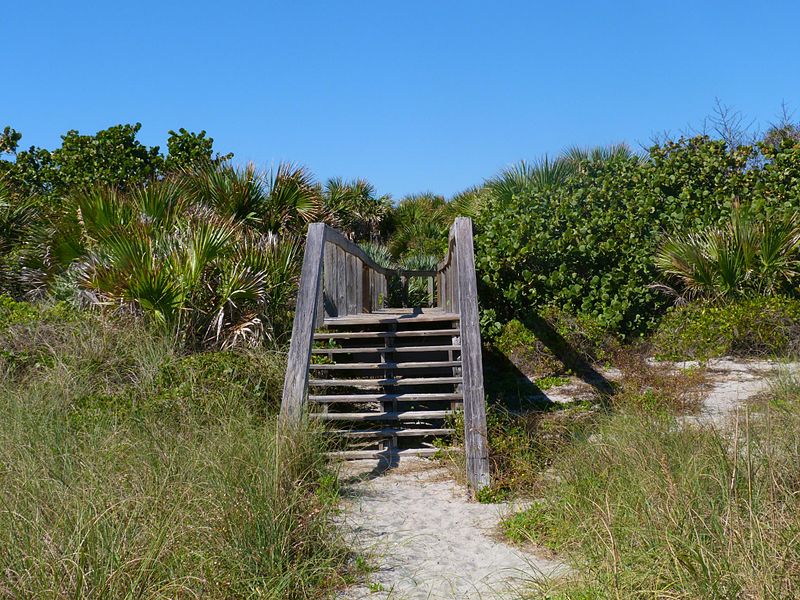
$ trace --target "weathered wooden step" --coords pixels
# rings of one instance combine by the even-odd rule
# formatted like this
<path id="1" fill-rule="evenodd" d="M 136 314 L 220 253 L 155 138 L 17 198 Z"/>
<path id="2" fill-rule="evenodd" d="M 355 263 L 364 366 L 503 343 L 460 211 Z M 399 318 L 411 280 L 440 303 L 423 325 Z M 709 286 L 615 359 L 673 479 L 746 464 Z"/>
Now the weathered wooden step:
<path id="1" fill-rule="evenodd" d="M 352 315 L 341 317 L 332 317 L 324 319 L 324 325 L 328 327 L 383 324 L 392 325 L 400 325 L 420 323 L 445 322 L 456 322 L 460 320 L 460 315 L 457 313 L 450 313 L 438 312 L 436 313 L 406 314 L 374 313 L 366 313 L 358 315 Z"/>
<path id="2" fill-rule="evenodd" d="M 399 458 L 406 456 L 434 456 L 441 451 L 436 448 L 410 448 L 412 449 L 394 450 L 390 449 L 382 450 L 352 450 L 332 452 L 325 453 L 330 458 L 344 460 L 359 460 L 379 458 L 390 458 L 394 457 Z M 458 451 L 458 448 L 448 448 L 447 451 Z"/>
<path id="3" fill-rule="evenodd" d="M 382 439 L 396 437 L 416 437 L 453 435 L 456 431 L 451 428 L 431 428 L 425 429 L 421 428 L 417 429 L 403 428 L 383 428 L 379 430 L 332 430 L 328 431 L 329 434 L 348 439 Z"/>
<path id="4" fill-rule="evenodd" d="M 423 361 L 421 362 L 403 362 L 399 363 L 395 362 L 371 363 L 346 363 L 324 364 L 311 364 L 310 368 L 314 370 L 326 370 L 330 371 L 343 370 L 364 370 L 426 368 L 437 368 L 456 367 L 462 365 L 461 361 Z"/>
<path id="5" fill-rule="evenodd" d="M 416 421 L 429 420 L 437 420 L 444 419 L 454 414 L 453 410 L 441 410 L 437 411 L 399 411 L 377 412 L 347 413 L 337 413 L 333 412 L 323 413 L 310 413 L 309 417 L 325 421 L 367 421 L 390 422 Z"/>
<path id="6" fill-rule="evenodd" d="M 462 399 L 462 393 L 386 393 L 382 394 L 359 394 L 337 395 L 309 395 L 308 399 L 310 403 L 317 403 L 321 404 L 334 402 L 345 403 L 360 403 L 384 401 L 405 401 L 414 402 L 443 401 L 458 401 Z"/>
<path id="7" fill-rule="evenodd" d="M 309 379 L 309 386 L 344 387 L 383 386 L 401 386 L 424 385 L 453 384 L 458 384 L 462 383 L 462 377 L 444 377 L 410 378 L 397 377 L 393 378 L 359 379 Z"/>
<path id="8" fill-rule="evenodd" d="M 460 329 L 435 329 L 433 330 L 418 330 L 391 332 L 376 331 L 372 332 L 322 332 L 314 334 L 314 340 L 347 339 L 356 339 L 385 338 L 389 339 L 411 337 L 433 337 L 456 336 L 460 335 Z"/>
<path id="9" fill-rule="evenodd" d="M 403 346 L 381 347 L 338 348 L 316 348 L 312 349 L 312 354 L 343 354 L 389 352 L 401 353 L 416 352 L 428 352 L 457 351 L 461 350 L 461 346 L 455 345 L 428 345 L 424 346 Z"/>

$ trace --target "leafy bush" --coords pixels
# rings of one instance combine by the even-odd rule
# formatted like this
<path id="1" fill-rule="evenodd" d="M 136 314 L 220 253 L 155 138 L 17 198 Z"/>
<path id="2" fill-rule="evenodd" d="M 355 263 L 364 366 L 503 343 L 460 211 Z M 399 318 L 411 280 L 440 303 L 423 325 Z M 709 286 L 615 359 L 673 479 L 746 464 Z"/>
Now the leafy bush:
<path id="1" fill-rule="evenodd" d="M 793 355 L 800 352 L 800 300 L 781 297 L 760 297 L 721 304 L 698 302 L 671 309 L 652 338 L 652 343 L 657 354 L 666 359 L 704 359 L 729 355 L 744 357 L 763 357 Z"/>
<path id="2" fill-rule="evenodd" d="M 495 327 L 485 336 L 493 352 L 501 355 L 522 373 L 531 378 L 554 376 L 581 370 L 582 365 L 604 360 L 616 345 L 616 339 L 593 319 L 585 315 L 572 316 L 564 311 L 548 307 L 539 315 L 529 315 L 525 323 L 517 319 Z"/>
<path id="3" fill-rule="evenodd" d="M 770 212 L 780 217 L 798 209 L 800 173 L 800 153 L 788 142 L 761 168 L 750 165 L 756 150 L 750 147 L 729 148 L 722 142 L 699 137 L 652 148 L 648 160 L 622 154 L 585 158 L 572 172 L 558 179 L 558 185 L 544 185 L 539 176 L 527 177 L 525 172 L 506 173 L 487 183 L 488 197 L 476 220 L 476 258 L 483 308 L 495 310 L 498 319 L 521 318 L 546 306 L 556 306 L 570 313 L 591 316 L 608 329 L 627 335 L 641 333 L 654 326 L 669 304 L 669 299 L 649 287 L 658 277 L 653 259 L 664 232 L 681 232 L 713 226 L 725 219 L 737 197 L 747 197 L 756 216 Z M 785 179 L 777 182 L 773 165 L 780 162 L 784 169 Z M 779 188 L 771 195 L 769 187 Z"/>

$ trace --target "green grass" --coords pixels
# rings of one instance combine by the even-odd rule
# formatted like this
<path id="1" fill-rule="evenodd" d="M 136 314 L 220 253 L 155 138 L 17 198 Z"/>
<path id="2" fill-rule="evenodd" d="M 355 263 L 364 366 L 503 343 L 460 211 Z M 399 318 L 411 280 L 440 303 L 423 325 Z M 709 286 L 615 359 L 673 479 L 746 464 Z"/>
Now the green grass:
<path id="1" fill-rule="evenodd" d="M 0 597 L 59 598 L 232 598 L 319 598 L 342 581 L 349 555 L 331 530 L 329 515 L 338 496 L 336 479 L 327 469 L 320 438 L 312 432 L 279 433 L 273 414 L 282 366 L 276 355 L 216 353 L 184 357 L 134 321 L 113 322 L 87 316 L 68 323 L 42 321 L 17 309 L 14 321 L 0 326 L 0 516 Z"/>
<path id="2" fill-rule="evenodd" d="M 730 432 L 694 427 L 679 427 L 674 418 L 662 413 L 617 413 L 605 417 L 592 437 L 576 442 L 552 463 L 555 477 L 543 488 L 541 501 L 504 521 L 504 533 L 515 542 L 532 541 L 556 551 L 576 567 L 576 579 L 563 584 L 563 590 L 543 595 L 552 598 L 583 598 L 588 588 L 595 598 L 791 598 L 800 595 L 800 480 L 797 466 L 800 462 L 800 382 L 788 378 L 776 390 L 771 410 L 763 414 L 744 417 L 738 427 Z"/>

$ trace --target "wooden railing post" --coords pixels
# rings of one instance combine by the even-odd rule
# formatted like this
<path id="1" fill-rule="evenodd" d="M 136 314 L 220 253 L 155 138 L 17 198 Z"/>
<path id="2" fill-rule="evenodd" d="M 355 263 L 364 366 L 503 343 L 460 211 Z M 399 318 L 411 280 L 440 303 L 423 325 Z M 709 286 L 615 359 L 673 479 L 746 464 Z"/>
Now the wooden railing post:
<path id="1" fill-rule="evenodd" d="M 459 217 L 454 222 L 455 244 L 455 264 L 456 272 L 451 280 L 454 284 L 454 300 L 460 312 L 461 356 L 462 368 L 466 466 L 468 479 L 474 490 L 478 491 L 490 485 L 486 416 L 479 317 L 477 301 L 477 287 L 474 258 L 472 224 L 469 218 Z"/>
<path id="2" fill-rule="evenodd" d="M 317 305 L 320 295 L 321 277 L 326 228 L 325 224 L 316 223 L 309 225 L 298 293 L 282 398 L 280 418 L 282 422 L 297 422 L 302 416 L 308 385 L 308 367 L 310 360 L 317 313 Z"/>

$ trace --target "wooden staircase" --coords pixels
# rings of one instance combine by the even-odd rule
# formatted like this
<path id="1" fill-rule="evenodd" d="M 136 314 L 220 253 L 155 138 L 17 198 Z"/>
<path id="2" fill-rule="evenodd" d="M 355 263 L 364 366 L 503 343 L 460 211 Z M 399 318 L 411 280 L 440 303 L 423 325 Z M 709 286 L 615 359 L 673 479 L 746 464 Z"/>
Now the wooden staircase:
<path id="1" fill-rule="evenodd" d="M 391 462 L 404 455 L 430 456 L 437 452 L 436 439 L 445 446 L 455 432 L 452 428 L 457 412 L 463 408 L 459 314 L 437 310 L 383 309 L 375 312 L 351 317 L 324 319 L 325 331 L 314 334 L 316 348 L 312 348 L 310 391 L 308 398 L 311 417 L 331 423 L 330 433 L 342 439 L 341 449 L 330 454 L 338 458 L 384 458 Z"/>
<path id="2" fill-rule="evenodd" d="M 455 423 L 463 422 L 468 480 L 476 490 L 489 485 L 488 454 L 471 220 L 459 217 L 451 229 L 448 254 L 434 271 L 407 271 L 382 268 L 339 232 L 322 224 L 311 224 L 307 239 L 282 402 L 281 422 L 298 423 L 304 415 L 327 424 L 327 432 L 337 440 L 333 457 L 345 459 L 380 458 L 392 464 L 409 455 L 430 456 L 451 445 Z M 416 277 L 428 280 L 428 307 L 386 307 L 390 297 L 399 297 L 401 306 L 407 304 L 409 280 Z"/>

